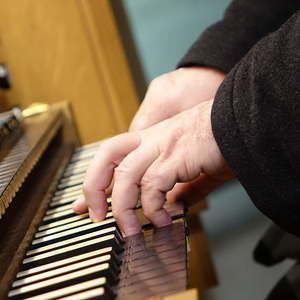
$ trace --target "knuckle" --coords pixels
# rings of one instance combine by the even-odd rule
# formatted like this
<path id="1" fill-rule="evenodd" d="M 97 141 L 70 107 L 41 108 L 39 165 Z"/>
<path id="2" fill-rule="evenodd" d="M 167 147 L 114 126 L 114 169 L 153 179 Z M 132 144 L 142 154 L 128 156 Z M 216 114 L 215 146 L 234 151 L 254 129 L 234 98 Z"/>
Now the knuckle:
<path id="1" fill-rule="evenodd" d="M 164 89 L 165 87 L 169 85 L 169 78 L 168 74 L 164 74 L 155 78 L 150 82 L 149 89 L 153 89 L 158 90 Z"/>
<path id="2" fill-rule="evenodd" d="M 151 80 L 150 85 L 149 83 L 149 88 L 151 88 L 155 87 L 160 84 L 160 83 L 162 76 L 159 76 Z"/>
<path id="3" fill-rule="evenodd" d="M 119 165 L 119 166 L 115 168 L 114 173 L 114 177 L 115 181 L 118 181 L 128 177 L 130 173 L 131 173 L 129 164 L 125 162 Z"/>
<path id="4" fill-rule="evenodd" d="M 145 174 L 141 181 L 141 192 L 144 193 L 151 193 L 162 189 L 162 188 L 165 184 L 166 180 L 166 176 L 164 171 L 163 170 L 161 171 L 152 171 Z"/>
<path id="5" fill-rule="evenodd" d="M 161 75 L 152 80 L 150 84 L 147 92 L 147 96 L 146 98 L 147 102 L 156 103 L 162 103 L 165 105 L 171 105 L 171 104 L 176 108 L 180 106 L 180 101 L 179 101 L 183 94 L 182 91 L 182 87 L 179 87 L 174 77 L 171 73 L 167 73 L 162 75 Z M 163 97 L 163 102 L 161 101 L 162 99 Z"/>
<path id="6" fill-rule="evenodd" d="M 156 174 L 155 174 L 152 172 L 147 172 L 147 174 L 145 174 L 141 181 L 141 188 L 144 190 L 148 190 L 153 188 L 155 183 L 156 178 Z"/>

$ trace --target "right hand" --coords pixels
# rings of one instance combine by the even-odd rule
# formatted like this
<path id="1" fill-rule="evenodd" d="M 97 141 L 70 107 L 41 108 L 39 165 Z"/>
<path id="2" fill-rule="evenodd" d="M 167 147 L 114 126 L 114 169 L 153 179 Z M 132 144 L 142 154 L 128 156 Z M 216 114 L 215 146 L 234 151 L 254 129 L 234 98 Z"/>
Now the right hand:
<path id="1" fill-rule="evenodd" d="M 162 75 L 154 79 L 150 84 L 143 101 L 130 126 L 129 131 L 136 131 L 145 129 L 157 123 L 173 116 L 202 102 L 214 98 L 216 91 L 223 80 L 225 76 L 225 74 L 216 69 L 205 67 L 188 67 L 186 68 L 181 68 L 171 72 Z"/>
<path id="2" fill-rule="evenodd" d="M 158 123 L 146 129 L 122 134 L 114 137 L 103 142 L 88 169 L 83 187 L 83 198 L 74 204 L 75 211 L 84 203 L 88 208 L 91 219 L 96 222 L 101 221 L 105 218 L 107 210 L 107 197 L 106 190 L 114 177 L 114 184 L 112 192 L 112 211 L 115 219 L 121 230 L 127 236 L 139 233 L 141 229 L 139 221 L 133 210 L 140 199 L 144 215 L 149 220 L 157 227 L 161 227 L 171 223 L 171 218 L 163 207 L 166 193 L 172 190 L 175 184 L 179 182 L 187 184 L 205 174 L 219 183 L 223 183 L 232 178 L 232 174 L 224 159 L 214 138 L 211 126 L 211 115 L 213 99 L 199 104 L 172 117 Z"/>
<path id="3" fill-rule="evenodd" d="M 162 75 L 154 79 L 150 84 L 144 99 L 139 109 L 131 123 L 129 130 L 131 132 L 145 129 L 159 122 L 171 117 L 204 101 L 214 98 L 215 95 L 226 74 L 216 69 L 208 67 L 196 67 L 190 67 L 180 68 L 174 71 Z M 206 197 L 210 192 L 223 183 L 223 182 L 211 177 L 206 174 L 202 174 L 197 179 L 189 183 L 177 183 L 173 189 L 167 194 L 168 201 L 172 202 L 178 200 L 184 201 L 191 205 Z"/>

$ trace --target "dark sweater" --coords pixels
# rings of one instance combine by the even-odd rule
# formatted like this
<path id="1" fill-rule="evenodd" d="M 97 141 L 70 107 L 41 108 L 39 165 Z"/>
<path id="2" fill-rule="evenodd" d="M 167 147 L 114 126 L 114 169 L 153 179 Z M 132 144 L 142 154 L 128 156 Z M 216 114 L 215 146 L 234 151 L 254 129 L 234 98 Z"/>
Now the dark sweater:
<path id="1" fill-rule="evenodd" d="M 276 31 L 283 21 L 283 14 L 287 17 L 300 6 L 296 1 L 246 1 L 235 1 L 231 7 L 231 11 L 240 4 L 245 3 L 258 4 L 252 11 L 254 16 L 260 15 L 259 19 L 244 17 L 247 22 L 246 29 L 242 29 L 239 17 L 235 40 L 233 31 L 224 34 L 228 28 L 232 29 L 237 25 L 231 13 L 231 26 L 229 20 L 222 21 L 209 29 L 197 42 L 181 62 L 179 66 L 200 65 L 214 66 L 224 71 L 231 70 L 219 89 L 215 98 L 212 113 L 212 125 L 215 138 L 227 162 L 247 191 L 256 206 L 276 223 L 289 232 L 300 235 L 300 12 L 295 13 L 289 20 Z M 265 8 L 270 4 L 269 9 L 265 9 L 266 18 L 261 10 L 254 14 L 261 2 Z M 262 20 L 256 34 L 245 35 L 245 31 L 255 32 L 255 24 Z M 228 39 L 220 39 L 220 31 L 225 38 L 229 35 L 233 45 L 229 45 Z M 201 44 L 209 40 L 211 36 L 210 47 L 215 46 L 209 50 L 208 45 Z M 256 40 L 260 40 L 248 53 L 247 51 Z M 277 24 L 272 13 L 279 16 Z M 264 34 L 275 31 L 262 39 Z M 225 27 L 220 26 L 223 22 L 227 23 Z M 249 36 L 252 41 L 245 42 Z M 284 3 L 288 3 L 284 11 Z M 241 17 L 241 11 L 236 14 Z"/>
<path id="2" fill-rule="evenodd" d="M 228 73 L 231 69 L 247 52 L 256 42 L 269 33 L 276 30 L 294 13 L 300 8 L 300 0 L 234 0 L 225 12 L 223 19 L 205 30 L 195 42 L 179 63 L 178 67 L 185 66 L 193 66 L 197 65 L 214 67 Z"/>

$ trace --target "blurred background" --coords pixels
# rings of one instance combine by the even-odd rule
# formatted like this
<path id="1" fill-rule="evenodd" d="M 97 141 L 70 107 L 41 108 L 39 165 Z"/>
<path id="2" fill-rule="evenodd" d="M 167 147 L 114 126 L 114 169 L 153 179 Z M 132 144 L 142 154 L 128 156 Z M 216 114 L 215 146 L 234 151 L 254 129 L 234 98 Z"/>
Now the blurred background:
<path id="1" fill-rule="evenodd" d="M 157 76 L 174 69 L 177 63 L 192 43 L 205 28 L 221 18 L 229 0 L 63 0 L 38 1 L 32 0 L 2 0 L 0 4 L 0 60 L 8 69 L 12 88 L 0 91 L 0 111 L 15 105 L 26 106 L 33 102 L 40 101 L 50 103 L 66 100 L 71 101 L 74 120 L 80 140 L 84 144 L 125 131 L 144 94 L 147 84 Z M 253 248 L 270 223 L 253 205 L 245 192 L 238 182 L 233 181 L 208 196 L 208 209 L 201 213 L 218 279 L 218 285 L 205 293 L 203 300 L 241 300 L 264 299 L 266 295 L 290 265 L 286 263 L 268 269 L 255 263 L 252 257 Z"/>
<path id="2" fill-rule="evenodd" d="M 269 220 L 256 209 L 240 184 L 235 180 L 208 196 L 209 208 L 201 216 L 207 235 L 219 283 L 217 287 L 210 289 L 202 299 L 209 300 L 217 300 L 221 299 L 240 300 L 264 299 L 271 288 L 289 268 L 291 264 L 287 262 L 275 267 L 267 268 L 261 266 L 254 262 L 252 255 L 253 250 L 258 240 L 270 224 Z M 197 37 L 206 27 L 220 19 L 225 9 L 230 2 L 229 0 L 136 0 L 123 0 L 142 67 L 147 82 L 163 73 L 173 70 L 179 60 Z"/>

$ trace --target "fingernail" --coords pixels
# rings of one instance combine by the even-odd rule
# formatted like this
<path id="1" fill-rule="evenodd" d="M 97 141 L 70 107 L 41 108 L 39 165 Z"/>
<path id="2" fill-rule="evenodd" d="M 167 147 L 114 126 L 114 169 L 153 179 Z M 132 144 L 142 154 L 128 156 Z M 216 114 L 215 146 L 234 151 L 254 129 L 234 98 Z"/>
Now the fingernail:
<path id="1" fill-rule="evenodd" d="M 88 208 L 89 215 L 90 219 L 94 222 L 99 222 L 100 221 L 100 217 L 99 219 L 91 208 Z"/>

